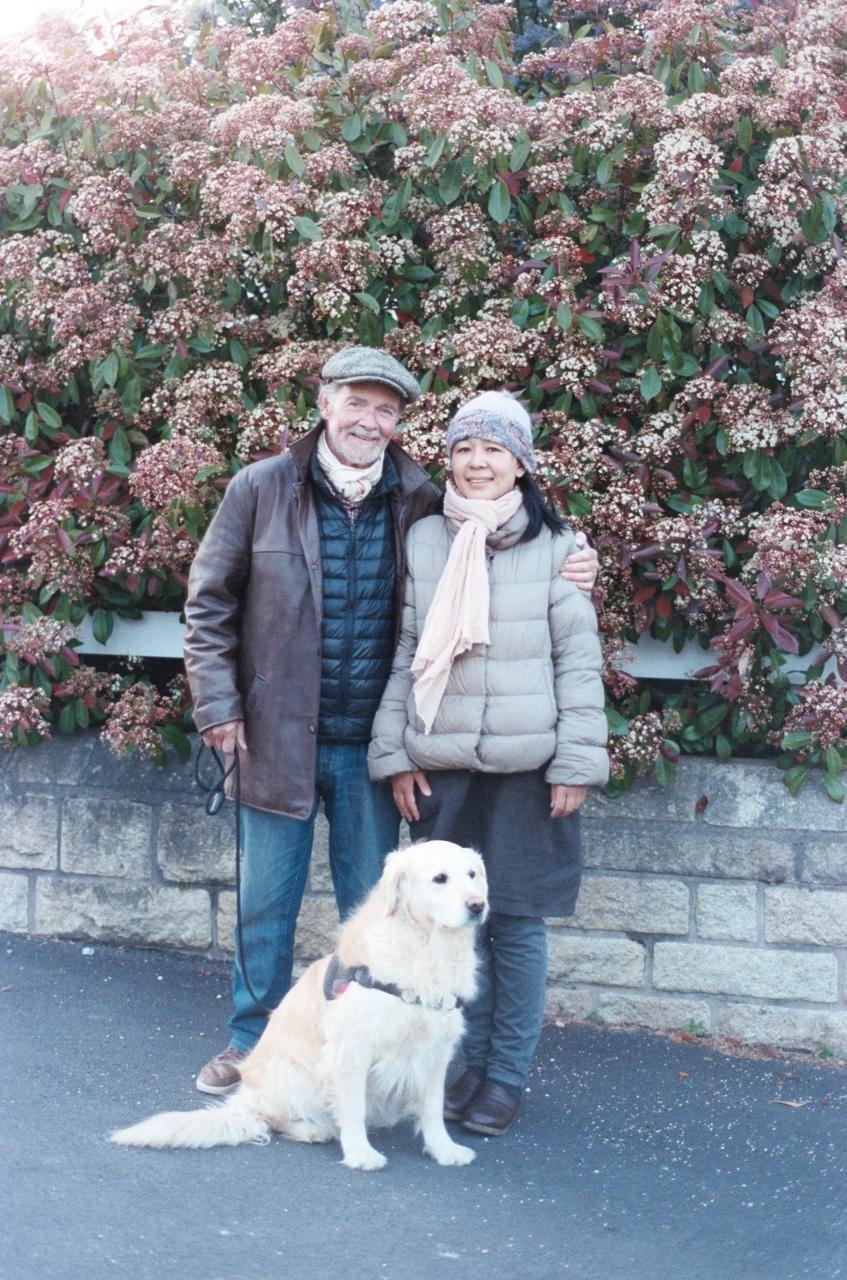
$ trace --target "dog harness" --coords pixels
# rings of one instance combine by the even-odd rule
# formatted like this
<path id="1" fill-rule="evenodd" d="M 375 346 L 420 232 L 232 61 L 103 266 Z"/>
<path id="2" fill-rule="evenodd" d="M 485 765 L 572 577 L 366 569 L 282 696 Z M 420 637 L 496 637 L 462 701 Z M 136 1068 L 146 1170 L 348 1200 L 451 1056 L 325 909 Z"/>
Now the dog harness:
<path id="1" fill-rule="evenodd" d="M 407 1003 L 438 1011 L 448 1011 L 462 1006 L 462 1000 L 456 996 L 452 1005 L 441 1004 L 437 1005 L 428 1004 L 419 997 L 407 998 L 397 985 L 389 983 L 383 983 L 375 979 L 366 965 L 351 967 L 342 965 L 337 952 L 332 954 L 326 970 L 323 985 L 324 998 L 328 1001 L 332 1001 L 344 993 L 351 983 L 397 997 Z"/>

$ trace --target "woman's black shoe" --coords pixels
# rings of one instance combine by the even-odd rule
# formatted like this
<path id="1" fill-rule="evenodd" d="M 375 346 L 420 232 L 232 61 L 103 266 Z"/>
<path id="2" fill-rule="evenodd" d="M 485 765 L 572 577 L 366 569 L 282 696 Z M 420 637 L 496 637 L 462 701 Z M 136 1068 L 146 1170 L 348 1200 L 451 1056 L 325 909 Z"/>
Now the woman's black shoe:
<path id="1" fill-rule="evenodd" d="M 489 1136 L 500 1136 L 504 1134 L 518 1109 L 519 1101 L 497 1082 L 490 1080 L 484 1083 L 463 1116 L 463 1127 L 473 1132 Z"/>
<path id="2" fill-rule="evenodd" d="M 444 1113 L 444 1119 L 448 1121 L 457 1121 L 462 1120 L 466 1109 L 478 1094 L 483 1085 L 484 1078 L 480 1073 L 474 1070 L 467 1070 L 450 1086 L 445 1090 Z"/>

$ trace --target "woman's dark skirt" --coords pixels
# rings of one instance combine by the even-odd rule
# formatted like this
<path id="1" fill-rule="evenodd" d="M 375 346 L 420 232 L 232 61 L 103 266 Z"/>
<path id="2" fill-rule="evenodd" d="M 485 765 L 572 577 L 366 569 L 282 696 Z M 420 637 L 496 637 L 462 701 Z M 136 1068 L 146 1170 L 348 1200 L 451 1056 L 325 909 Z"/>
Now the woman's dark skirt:
<path id="1" fill-rule="evenodd" d="M 555 820 L 550 817 L 551 788 L 542 769 L 529 772 L 498 774 L 464 771 L 429 771 L 426 775 L 433 794 L 429 797 L 415 791 L 421 820 L 409 825 L 413 839 L 444 839 L 479 850 L 486 864 L 491 909 L 508 915 L 562 917 L 573 914 L 579 889 L 582 865 L 579 812 Z"/>

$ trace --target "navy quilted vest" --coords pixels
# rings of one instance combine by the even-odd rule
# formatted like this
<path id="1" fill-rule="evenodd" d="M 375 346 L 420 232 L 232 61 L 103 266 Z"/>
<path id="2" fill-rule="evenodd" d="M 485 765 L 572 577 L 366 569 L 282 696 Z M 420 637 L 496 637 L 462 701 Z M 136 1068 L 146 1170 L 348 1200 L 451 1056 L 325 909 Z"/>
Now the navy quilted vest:
<path id="1" fill-rule="evenodd" d="M 395 548 L 389 493 L 399 484 L 395 468 L 386 454 L 382 479 L 366 500 L 352 512 L 339 501 L 312 457 L 312 475 L 321 533 L 323 600 L 319 740 L 350 744 L 369 742 L 374 717 L 392 666 L 394 635 Z"/>

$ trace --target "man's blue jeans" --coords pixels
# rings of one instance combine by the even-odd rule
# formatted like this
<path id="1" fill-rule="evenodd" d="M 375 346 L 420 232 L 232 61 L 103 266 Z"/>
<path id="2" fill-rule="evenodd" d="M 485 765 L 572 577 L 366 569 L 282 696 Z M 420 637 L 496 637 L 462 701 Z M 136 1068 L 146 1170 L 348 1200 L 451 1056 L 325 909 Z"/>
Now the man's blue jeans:
<path id="1" fill-rule="evenodd" d="M 241 805 L 241 913 L 244 956 L 249 981 L 259 1001 L 272 1010 L 291 986 L 295 927 L 308 875 L 315 821 L 321 799 L 328 819 L 330 866 L 339 914 L 343 920 L 378 881 L 386 854 L 398 845 L 399 817 L 389 785 L 370 783 L 366 765 L 367 745 L 318 744 L 315 805 L 309 819 L 301 820 Z M 253 1048 L 268 1020 L 248 991 L 236 949 L 232 983 L 234 1012 L 230 1020 L 231 1046 L 243 1052 Z"/>

